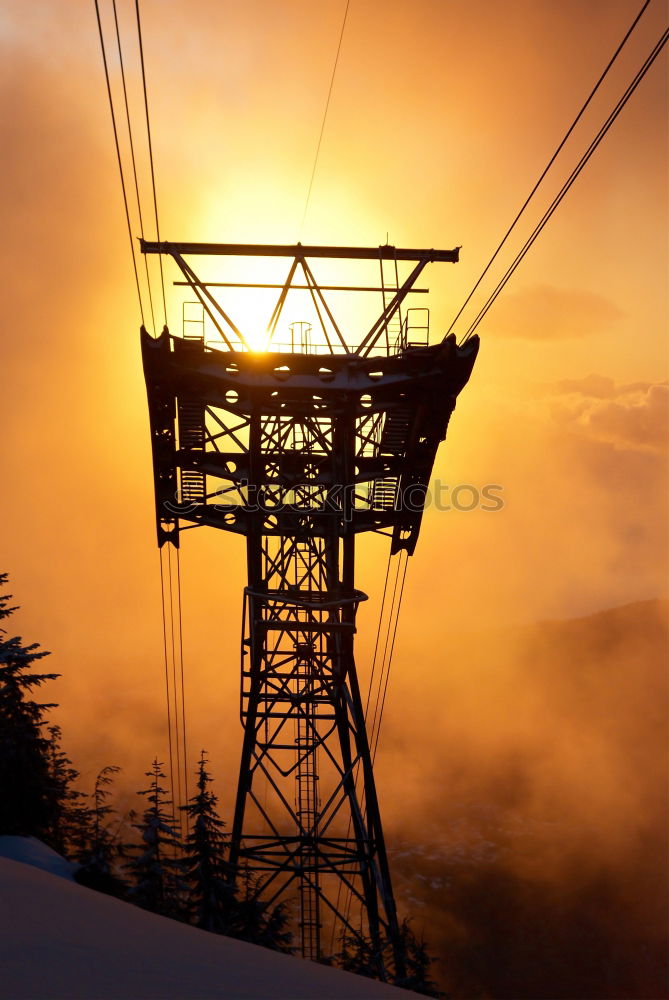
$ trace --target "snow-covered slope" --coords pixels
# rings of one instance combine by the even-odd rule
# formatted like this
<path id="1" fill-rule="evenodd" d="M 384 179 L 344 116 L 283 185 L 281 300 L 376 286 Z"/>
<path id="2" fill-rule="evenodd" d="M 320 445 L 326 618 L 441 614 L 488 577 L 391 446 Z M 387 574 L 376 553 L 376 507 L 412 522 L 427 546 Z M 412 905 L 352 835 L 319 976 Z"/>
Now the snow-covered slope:
<path id="1" fill-rule="evenodd" d="M 20 836 L 2 835 L 0 839 L 0 857 L 30 865 L 55 875 L 74 881 L 74 875 L 78 866 L 64 858 L 37 838 Z"/>
<path id="2" fill-rule="evenodd" d="M 367 979 L 188 927 L 77 885 L 69 878 L 42 869 L 62 860 L 36 841 L 18 845 L 34 859 L 28 863 L 0 856 L 0 994 L 8 1000 L 185 1000 L 372 1000 L 409 998 L 413 994 Z M 16 855 L 18 838 L 1 838 L 0 850 Z"/>

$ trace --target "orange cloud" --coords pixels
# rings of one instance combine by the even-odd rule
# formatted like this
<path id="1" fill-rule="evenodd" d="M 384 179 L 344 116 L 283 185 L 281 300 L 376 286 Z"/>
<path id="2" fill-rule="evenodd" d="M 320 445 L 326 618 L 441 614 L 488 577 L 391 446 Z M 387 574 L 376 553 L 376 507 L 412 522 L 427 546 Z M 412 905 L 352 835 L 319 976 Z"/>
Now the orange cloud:
<path id="1" fill-rule="evenodd" d="M 585 337 L 605 331 L 622 317 L 622 310 L 609 298 L 582 288 L 560 288 L 543 283 L 512 292 L 506 291 L 495 305 L 491 318 L 491 325 L 498 332 L 507 336 L 537 340 L 576 338 Z"/>
<path id="2" fill-rule="evenodd" d="M 584 433 L 589 439 L 609 443 L 620 449 L 665 451 L 669 442 L 669 383 L 635 383 L 619 386 L 605 376 L 591 375 L 581 380 L 564 380 L 556 385 L 554 393 L 557 398 L 551 407 L 553 416 L 561 424 Z"/>

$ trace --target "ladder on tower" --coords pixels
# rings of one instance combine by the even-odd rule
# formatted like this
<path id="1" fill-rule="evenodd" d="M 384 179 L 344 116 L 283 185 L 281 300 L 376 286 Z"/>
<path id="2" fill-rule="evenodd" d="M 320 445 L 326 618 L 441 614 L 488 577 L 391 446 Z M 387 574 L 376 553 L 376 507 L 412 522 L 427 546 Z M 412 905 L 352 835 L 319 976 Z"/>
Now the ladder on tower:
<path id="1" fill-rule="evenodd" d="M 411 427 L 411 409 L 407 406 L 401 406 L 394 409 L 389 410 L 385 418 L 378 446 L 379 454 L 396 457 L 404 455 L 407 451 Z M 372 486 L 370 501 L 370 506 L 376 510 L 389 511 L 395 509 L 399 482 L 398 476 L 388 476 L 375 479 Z"/>
<path id="2" fill-rule="evenodd" d="M 179 448 L 191 451 L 204 451 L 205 438 L 204 409 L 202 403 L 195 399 L 180 398 L 178 406 L 178 418 Z M 204 345 L 205 331 L 205 319 L 204 308 L 200 302 L 186 301 L 182 305 L 182 333 L 184 341 L 200 345 Z M 180 475 L 180 500 L 182 504 L 205 503 L 205 475 L 197 470 L 182 469 Z"/>
<path id="3" fill-rule="evenodd" d="M 371 507 L 376 510 L 389 511 L 394 509 L 396 501 L 398 482 L 398 477 L 394 476 L 374 480 L 371 495 Z"/>
<path id="4" fill-rule="evenodd" d="M 183 398 L 178 403 L 178 419 L 179 447 L 184 450 L 204 452 L 205 436 L 204 407 L 200 401 Z M 182 504 L 201 503 L 205 502 L 205 477 L 203 473 L 197 470 L 187 469 L 181 469 L 180 480 L 180 500 Z"/>
<path id="5" fill-rule="evenodd" d="M 399 456 L 405 454 L 408 446 L 412 414 L 409 406 L 399 406 L 394 409 L 390 409 L 386 416 L 379 444 L 379 452 L 386 455 Z"/>
<path id="6" fill-rule="evenodd" d="M 299 703 L 296 728 L 297 767 L 296 772 L 296 809 L 299 826 L 301 877 L 300 881 L 301 915 L 300 925 L 302 956 L 316 960 L 320 954 L 320 892 L 318 866 L 318 856 L 315 845 L 318 834 L 319 802 L 318 793 L 316 713 L 314 699 L 313 651 L 310 643 L 298 643 L 295 672 L 295 696 Z"/>

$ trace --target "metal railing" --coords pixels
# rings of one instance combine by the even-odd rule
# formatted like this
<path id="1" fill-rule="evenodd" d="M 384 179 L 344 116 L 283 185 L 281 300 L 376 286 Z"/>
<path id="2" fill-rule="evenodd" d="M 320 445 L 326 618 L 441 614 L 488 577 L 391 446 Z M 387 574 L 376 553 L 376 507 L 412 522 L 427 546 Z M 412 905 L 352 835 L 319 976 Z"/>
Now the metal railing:
<path id="1" fill-rule="evenodd" d="M 424 307 L 411 307 L 404 312 L 401 325 L 394 338 L 382 337 L 369 352 L 371 357 L 390 357 L 411 349 L 428 346 L 430 330 L 429 309 Z M 304 321 L 296 321 L 288 325 L 287 335 L 273 337 L 263 350 L 279 353 L 315 355 L 342 354 L 343 350 L 339 344 L 327 339 L 323 331 L 314 329 L 311 323 Z M 221 337 L 209 335 L 211 331 L 204 310 L 199 302 L 182 302 L 182 335 L 185 340 L 202 341 L 209 350 L 225 350 Z M 233 345 L 237 338 L 229 335 Z M 243 350 L 241 342 L 237 348 Z"/>

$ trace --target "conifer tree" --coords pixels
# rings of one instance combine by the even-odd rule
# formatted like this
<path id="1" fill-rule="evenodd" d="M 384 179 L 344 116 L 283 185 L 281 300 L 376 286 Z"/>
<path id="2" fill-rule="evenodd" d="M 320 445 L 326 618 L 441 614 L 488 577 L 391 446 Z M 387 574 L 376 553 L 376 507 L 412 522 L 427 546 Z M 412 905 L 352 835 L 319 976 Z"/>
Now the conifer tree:
<path id="1" fill-rule="evenodd" d="M 59 803 L 57 788 L 52 781 L 49 742 L 43 731 L 45 712 L 54 705 L 31 700 L 32 692 L 46 681 L 56 679 L 59 674 L 35 672 L 33 665 L 48 654 L 35 643 L 26 646 L 19 636 L 7 637 L 7 631 L 0 626 L 0 833 L 39 837 L 48 842 L 58 815 Z M 10 594 L 0 594 L 0 621 L 8 617 L 18 608 L 9 606 Z M 0 574 L 0 588 L 5 585 L 8 578 L 6 574 Z"/>
<path id="2" fill-rule="evenodd" d="M 217 797 L 210 788 L 211 778 L 206 768 L 207 760 L 203 749 L 198 766 L 196 793 L 183 809 L 188 818 L 189 832 L 186 843 L 185 861 L 191 918 L 196 926 L 280 951 L 292 952 L 292 935 L 288 928 L 288 916 L 283 905 L 268 907 L 259 897 L 256 884 L 247 868 L 242 869 L 235 881 L 228 859 L 229 842 L 217 810 Z"/>
<path id="3" fill-rule="evenodd" d="M 340 941 L 341 950 L 335 957 L 335 962 L 346 971 L 372 978 L 381 978 L 381 970 L 385 967 L 389 957 L 388 941 L 384 938 L 379 944 L 375 944 L 371 937 L 360 932 L 346 931 L 342 935 Z"/>
<path id="4" fill-rule="evenodd" d="M 444 996 L 430 976 L 430 966 L 433 960 L 428 954 L 426 945 L 423 939 L 419 940 L 411 929 L 409 921 L 405 919 L 400 926 L 398 940 L 393 947 L 389 937 L 384 934 L 377 946 L 366 934 L 346 932 L 341 939 L 341 951 L 336 957 L 338 963 L 344 970 L 373 978 L 380 978 L 380 969 L 385 968 L 388 981 L 397 986 L 424 995 L 437 998 Z M 401 973 L 397 968 L 396 957 L 398 951 L 403 967 Z"/>
<path id="5" fill-rule="evenodd" d="M 52 796 L 58 807 L 53 812 L 47 833 L 48 843 L 62 855 L 78 861 L 85 852 L 92 835 L 92 811 L 86 802 L 88 796 L 74 786 L 79 774 L 63 750 L 61 743 L 62 734 L 59 726 L 51 724 L 48 728 L 48 749 L 47 753 Z"/>
<path id="6" fill-rule="evenodd" d="M 431 997 L 441 998 L 445 996 L 430 976 L 430 969 L 433 959 L 428 953 L 426 944 L 423 938 L 418 939 L 410 926 L 409 920 L 405 919 L 399 927 L 400 935 L 399 945 L 402 955 L 404 966 L 404 974 L 393 979 L 394 984 L 405 989 Z"/>
<path id="7" fill-rule="evenodd" d="M 247 868 L 243 868 L 237 875 L 236 895 L 237 903 L 236 910 L 238 915 L 236 927 L 231 936 L 274 950 L 289 954 L 294 953 L 293 936 L 289 926 L 289 914 L 284 902 L 269 906 L 261 897 L 256 880 Z"/>
<path id="8" fill-rule="evenodd" d="M 113 776 L 120 772 L 120 767 L 113 765 L 108 765 L 101 770 L 96 777 L 93 794 L 91 856 L 90 863 L 100 871 L 106 874 L 111 874 L 115 852 L 114 848 L 115 838 L 110 830 L 109 823 L 110 818 L 113 813 L 113 807 L 108 803 Z"/>
<path id="9" fill-rule="evenodd" d="M 155 758 L 151 770 L 145 773 L 151 780 L 149 787 L 139 793 L 147 798 L 147 805 L 141 822 L 133 825 L 141 834 L 141 843 L 127 848 L 130 857 L 125 867 L 130 876 L 131 885 L 128 894 L 131 901 L 148 910 L 178 919 L 184 919 L 184 899 L 183 864 L 181 858 L 182 847 L 178 835 L 170 824 L 167 810 L 171 803 L 160 782 L 165 779 L 161 764 Z"/>
<path id="10" fill-rule="evenodd" d="M 119 874 L 118 868 L 124 853 L 118 842 L 118 833 L 113 833 L 110 828 L 110 819 L 114 812 L 113 808 L 108 802 L 113 776 L 121 771 L 119 767 L 111 765 L 103 768 L 96 777 L 92 796 L 92 806 L 89 811 L 88 838 L 83 848 L 76 856 L 82 867 L 74 875 L 78 882 L 92 889 L 122 898 L 126 895 L 127 887 Z"/>
<path id="11" fill-rule="evenodd" d="M 224 832 L 224 824 L 217 813 L 217 797 L 210 788 L 211 778 L 206 768 L 207 762 L 204 749 L 202 750 L 197 773 L 197 789 L 189 803 L 181 808 L 187 816 L 188 831 L 184 858 L 185 866 L 185 878 L 188 888 L 191 919 L 195 926 L 215 933 L 230 934 L 234 932 L 236 903 L 235 893 L 227 858 L 228 837 Z"/>

